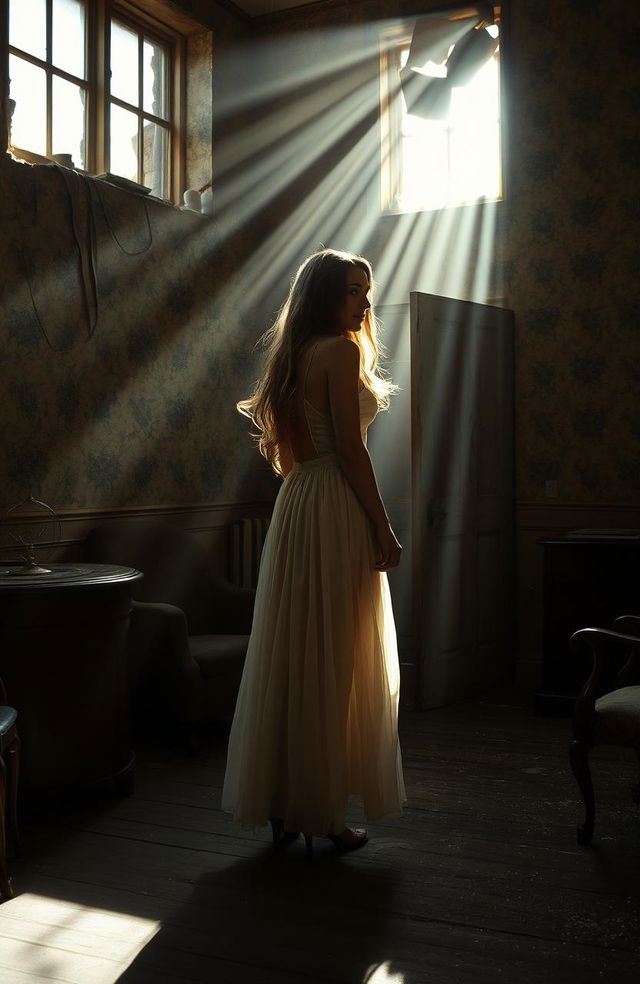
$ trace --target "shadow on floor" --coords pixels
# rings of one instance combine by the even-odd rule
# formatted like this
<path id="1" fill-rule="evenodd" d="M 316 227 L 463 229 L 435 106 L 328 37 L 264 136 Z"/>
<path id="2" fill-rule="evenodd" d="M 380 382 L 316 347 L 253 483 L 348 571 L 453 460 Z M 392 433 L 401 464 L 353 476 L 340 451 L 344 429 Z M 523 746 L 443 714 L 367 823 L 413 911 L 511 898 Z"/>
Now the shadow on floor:
<path id="1" fill-rule="evenodd" d="M 257 857 L 249 859 L 229 858 L 229 866 L 199 878 L 189 903 L 181 906 L 119 979 L 119 984 L 133 984 L 166 973 L 173 979 L 239 982 L 245 984 L 330 980 L 358 984 L 371 980 L 418 984 L 418 979 L 395 971 L 390 955 L 391 937 L 389 912 L 396 876 L 393 871 L 381 869 L 362 853 L 359 857 L 339 857 L 330 843 L 319 843 L 312 861 L 305 859 L 302 839 L 279 854 L 268 847 Z"/>

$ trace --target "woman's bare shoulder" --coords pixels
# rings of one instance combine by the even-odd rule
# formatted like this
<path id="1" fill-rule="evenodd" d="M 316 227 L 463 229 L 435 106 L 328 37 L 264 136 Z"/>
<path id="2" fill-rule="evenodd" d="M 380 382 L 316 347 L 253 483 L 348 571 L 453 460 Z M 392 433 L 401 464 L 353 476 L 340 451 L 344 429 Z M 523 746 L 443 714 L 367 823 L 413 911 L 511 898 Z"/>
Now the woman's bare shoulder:
<path id="1" fill-rule="evenodd" d="M 344 362 L 345 359 L 350 359 L 355 362 L 359 362 L 360 354 L 359 347 L 356 342 L 342 335 L 337 335 L 328 337 L 322 341 L 322 350 L 324 358 L 330 363 L 337 361 Z"/>

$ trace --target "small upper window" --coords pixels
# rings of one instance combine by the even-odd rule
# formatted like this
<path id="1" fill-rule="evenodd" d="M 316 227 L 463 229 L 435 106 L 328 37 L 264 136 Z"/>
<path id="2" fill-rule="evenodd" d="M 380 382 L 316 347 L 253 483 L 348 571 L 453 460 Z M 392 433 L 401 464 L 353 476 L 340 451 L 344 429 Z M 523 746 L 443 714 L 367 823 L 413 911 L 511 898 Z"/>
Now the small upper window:
<path id="1" fill-rule="evenodd" d="M 382 206 L 387 211 L 435 210 L 453 206 L 500 199 L 502 195 L 500 117 L 499 26 L 494 22 L 489 24 L 481 12 L 475 16 L 466 8 L 462 17 L 454 11 L 429 15 L 417 22 L 412 35 L 406 27 L 387 33 L 382 46 Z"/>
<path id="2" fill-rule="evenodd" d="M 181 156 L 177 153 L 178 125 L 175 111 L 180 95 L 174 91 L 177 59 L 183 57 L 184 41 L 176 31 L 124 3 L 108 5 L 106 21 L 92 15 L 89 0 L 9 0 L 10 147 L 14 155 L 28 160 L 51 159 L 91 173 L 109 172 L 150 188 L 155 196 L 176 199 L 180 193 L 180 177 L 172 166 Z M 100 53 L 94 64 L 87 56 L 87 52 Z M 104 64 L 104 77 L 99 78 L 97 64 Z"/>

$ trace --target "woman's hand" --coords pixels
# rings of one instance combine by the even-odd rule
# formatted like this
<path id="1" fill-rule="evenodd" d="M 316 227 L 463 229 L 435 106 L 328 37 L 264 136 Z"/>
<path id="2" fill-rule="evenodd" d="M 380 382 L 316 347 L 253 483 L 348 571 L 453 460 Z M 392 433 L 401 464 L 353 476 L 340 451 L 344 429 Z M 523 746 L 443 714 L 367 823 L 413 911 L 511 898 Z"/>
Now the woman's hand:
<path id="1" fill-rule="evenodd" d="M 385 526 L 376 527 L 375 535 L 377 544 L 375 570 L 386 571 L 397 567 L 400 561 L 402 548 L 388 522 Z"/>

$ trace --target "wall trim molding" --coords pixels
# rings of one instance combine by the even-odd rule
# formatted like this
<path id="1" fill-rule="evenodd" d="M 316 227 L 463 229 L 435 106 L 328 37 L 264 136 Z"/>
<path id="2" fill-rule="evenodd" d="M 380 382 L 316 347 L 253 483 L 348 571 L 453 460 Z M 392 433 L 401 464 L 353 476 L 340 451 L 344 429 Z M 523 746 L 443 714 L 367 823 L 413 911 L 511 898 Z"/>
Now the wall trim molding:
<path id="1" fill-rule="evenodd" d="M 570 510 L 581 509 L 597 511 L 602 510 L 634 510 L 640 514 L 640 505 L 632 502 L 624 503 L 590 503 L 565 501 L 559 502 L 555 502 L 552 500 L 518 500 L 516 504 L 518 508 L 547 509 L 563 509 Z"/>
<path id="2" fill-rule="evenodd" d="M 544 585 L 543 548 L 539 542 L 549 537 L 559 536 L 572 529 L 598 528 L 602 529 L 617 528 L 640 529 L 640 503 L 583 503 L 539 501 L 520 501 L 516 503 L 515 515 L 517 546 L 517 619 L 516 664 L 517 677 L 526 687 L 535 689 L 539 682 L 543 643 Z"/>
<path id="3" fill-rule="evenodd" d="M 528 529 L 564 530 L 594 526 L 596 528 L 640 528 L 640 505 L 631 503 L 622 504 L 610 503 L 587 504 L 581 503 L 524 502 L 516 502 L 516 527 L 521 530 Z"/>
<path id="4" fill-rule="evenodd" d="M 188 504 L 150 504 L 138 506 L 79 508 L 64 508 L 56 511 L 60 526 L 60 538 L 56 540 L 37 539 L 36 551 L 46 550 L 48 562 L 77 559 L 82 541 L 93 527 L 103 522 L 120 519 L 152 519 L 161 520 L 190 531 L 220 556 L 220 562 L 226 564 L 226 557 L 221 556 L 226 544 L 226 529 L 232 521 L 242 518 L 270 516 L 274 503 L 269 500 L 246 500 L 244 501 L 212 502 Z M 42 523 L 42 513 L 25 513 L 6 524 L 6 529 L 19 524 L 23 527 L 38 526 Z M 14 560 L 16 549 L 10 546 L 6 532 L 0 545 L 0 562 Z"/>
<path id="5" fill-rule="evenodd" d="M 247 509 L 260 508 L 271 505 L 267 500 L 249 500 L 239 501 L 235 500 L 226 502 L 205 502 L 186 504 L 164 503 L 155 503 L 135 506 L 80 508 L 65 508 L 56 511 L 62 520 L 67 520 L 93 518 L 119 518 L 163 515 L 196 515 L 200 513 L 209 513 L 224 512 L 234 509 Z"/>

